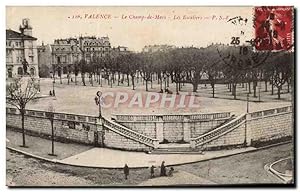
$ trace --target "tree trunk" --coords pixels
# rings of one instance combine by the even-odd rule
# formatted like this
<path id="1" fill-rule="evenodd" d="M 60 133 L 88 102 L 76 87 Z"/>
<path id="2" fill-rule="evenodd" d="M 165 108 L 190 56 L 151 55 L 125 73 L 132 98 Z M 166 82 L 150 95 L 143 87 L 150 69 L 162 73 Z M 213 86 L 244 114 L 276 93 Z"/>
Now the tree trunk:
<path id="1" fill-rule="evenodd" d="M 21 114 L 22 128 L 22 147 L 26 147 L 25 136 L 25 125 L 24 127 L 25 121 L 24 123 L 25 119 L 25 109 L 21 109 Z"/>
<path id="2" fill-rule="evenodd" d="M 214 99 L 215 96 L 215 84 L 211 84 L 212 88 L 212 95 Z"/>
<path id="3" fill-rule="evenodd" d="M 120 72 L 118 72 L 118 84 L 117 84 L 119 87 L 120 83 Z"/>
<path id="4" fill-rule="evenodd" d="M 169 87 L 169 76 L 167 76 L 167 87 Z"/>
<path id="5" fill-rule="evenodd" d="M 132 78 L 132 86 L 133 88 L 131 89 L 135 90 L 134 77 L 133 75 Z"/>
<path id="6" fill-rule="evenodd" d="M 77 85 L 77 75 L 75 75 L 75 85 Z"/>
<path id="7" fill-rule="evenodd" d="M 278 89 L 277 93 L 278 97 L 278 99 L 281 99 L 281 86 L 279 86 Z"/>
<path id="8" fill-rule="evenodd" d="M 251 82 L 249 80 L 248 85 L 248 93 L 251 94 Z"/>
<path id="9" fill-rule="evenodd" d="M 125 75 L 127 76 L 127 84 L 129 88 L 130 85 L 129 78 L 129 74 Z"/>
<path id="10" fill-rule="evenodd" d="M 274 95 L 274 85 L 272 80 L 271 87 L 271 95 Z"/>
<path id="11" fill-rule="evenodd" d="M 265 92 L 267 92 L 268 91 L 267 87 L 268 81 L 266 79 L 265 84 Z"/>
<path id="12" fill-rule="evenodd" d="M 151 74 L 151 80 L 150 81 L 151 85 L 151 89 L 153 89 L 153 74 Z"/>
<path id="13" fill-rule="evenodd" d="M 232 85 L 233 84 L 229 83 L 229 92 L 232 92 Z"/>
<path id="14" fill-rule="evenodd" d="M 290 84 L 291 83 L 287 82 L 287 93 L 290 93 Z"/>
<path id="15" fill-rule="evenodd" d="M 112 88 L 113 83 L 114 79 L 114 74 L 112 74 L 110 78 L 110 87 Z"/>
<path id="16" fill-rule="evenodd" d="M 62 78 L 60 74 L 60 84 L 62 84 Z"/>
<path id="17" fill-rule="evenodd" d="M 86 86 L 85 81 L 85 74 L 83 73 L 81 73 L 81 75 L 83 86 Z"/>
<path id="18" fill-rule="evenodd" d="M 176 94 L 179 94 L 179 84 L 176 80 L 175 84 L 176 82 Z"/>
<path id="19" fill-rule="evenodd" d="M 193 83 L 193 92 L 197 92 L 198 84 L 197 83 Z"/>
<path id="20" fill-rule="evenodd" d="M 236 94 L 236 84 L 233 83 L 232 86 L 233 86 L 232 89 L 233 89 L 233 93 L 234 99 L 237 99 Z"/>
<path id="21" fill-rule="evenodd" d="M 256 93 L 257 91 L 256 90 L 257 86 L 257 82 L 253 82 L 253 96 L 256 97 L 257 97 Z"/>
<path id="22" fill-rule="evenodd" d="M 145 80 L 146 86 L 146 91 L 148 91 L 148 82 L 149 81 Z"/>

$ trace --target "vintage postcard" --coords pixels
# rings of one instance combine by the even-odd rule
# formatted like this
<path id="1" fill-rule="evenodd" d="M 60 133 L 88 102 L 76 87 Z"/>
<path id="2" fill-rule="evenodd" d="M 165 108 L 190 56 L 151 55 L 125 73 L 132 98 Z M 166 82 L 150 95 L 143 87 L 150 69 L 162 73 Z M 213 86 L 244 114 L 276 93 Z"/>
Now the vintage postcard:
<path id="1" fill-rule="evenodd" d="M 275 184 L 293 188 L 295 179 L 294 90 L 295 78 L 294 6 L 237 6 L 233 7 L 161 6 L 144 7 L 108 6 L 104 7 L 90 6 L 6 6 L 6 185 L 10 187 L 66 187 L 122 187 L 215 186 L 268 186 Z"/>

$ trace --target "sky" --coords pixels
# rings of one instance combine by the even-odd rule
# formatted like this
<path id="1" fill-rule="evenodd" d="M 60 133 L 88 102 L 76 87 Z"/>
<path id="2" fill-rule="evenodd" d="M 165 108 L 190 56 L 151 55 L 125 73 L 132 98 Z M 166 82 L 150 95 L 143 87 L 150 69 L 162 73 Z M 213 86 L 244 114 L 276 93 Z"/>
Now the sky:
<path id="1" fill-rule="evenodd" d="M 228 44 L 232 41 L 232 37 L 240 37 L 242 43 L 254 37 L 254 30 L 252 21 L 253 11 L 253 7 L 28 7 L 18 7 L 6 6 L 6 28 L 18 31 L 23 18 L 29 18 L 31 26 L 33 27 L 33 36 L 38 38 L 38 44 L 44 43 L 46 44 L 53 43 L 54 39 L 73 37 L 82 35 L 97 36 L 97 37 L 108 36 L 112 46 L 126 46 L 133 51 L 141 51 L 145 45 L 165 44 L 179 46 L 177 47 L 185 46 L 204 47 L 212 43 L 221 43 Z M 234 24 L 227 20 L 239 16 L 249 21 L 246 23 Z"/>

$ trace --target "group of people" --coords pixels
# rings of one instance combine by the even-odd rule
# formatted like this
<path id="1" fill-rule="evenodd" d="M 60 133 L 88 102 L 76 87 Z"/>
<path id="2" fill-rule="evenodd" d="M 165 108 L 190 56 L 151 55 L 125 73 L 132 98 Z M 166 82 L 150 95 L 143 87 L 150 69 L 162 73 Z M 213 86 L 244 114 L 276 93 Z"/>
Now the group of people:
<path id="1" fill-rule="evenodd" d="M 160 167 L 160 176 L 173 176 L 174 170 L 173 166 L 172 168 L 171 166 L 168 172 L 168 175 L 167 173 L 167 169 L 165 165 L 165 161 L 162 161 L 162 163 Z M 125 178 L 127 181 L 129 174 L 129 168 L 127 164 L 126 163 L 123 169 L 124 171 Z M 153 178 L 155 177 L 155 167 L 153 164 L 150 168 L 150 177 Z"/>
<path id="2" fill-rule="evenodd" d="M 174 93 L 170 90 L 166 88 L 165 91 L 165 93 L 169 94 L 173 94 Z M 164 93 L 163 89 L 161 89 L 160 92 L 157 93 Z"/>

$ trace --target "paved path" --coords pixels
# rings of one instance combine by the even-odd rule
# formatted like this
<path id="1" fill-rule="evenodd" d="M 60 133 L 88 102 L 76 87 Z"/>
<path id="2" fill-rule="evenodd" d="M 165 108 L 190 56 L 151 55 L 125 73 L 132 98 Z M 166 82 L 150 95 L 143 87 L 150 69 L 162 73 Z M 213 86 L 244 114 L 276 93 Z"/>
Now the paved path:
<path id="1" fill-rule="evenodd" d="M 138 185 L 140 186 L 158 186 L 181 185 L 210 185 L 217 184 L 213 182 L 206 179 L 202 178 L 190 173 L 183 171 L 177 171 L 179 172 L 174 172 L 173 176 L 165 177 L 157 177 L 152 179 L 148 179 L 148 180 L 143 182 Z"/>
<path id="2" fill-rule="evenodd" d="M 228 150 L 214 151 L 209 151 L 202 154 L 147 154 L 143 152 L 136 152 L 126 151 L 104 148 L 90 148 L 93 146 L 88 146 L 77 144 L 55 142 L 55 153 L 58 155 L 54 157 L 48 155 L 51 149 L 51 144 L 50 140 L 26 135 L 28 148 L 23 148 L 19 146 L 22 140 L 21 137 L 22 133 L 7 130 L 6 137 L 7 135 L 7 146 L 38 156 L 51 160 L 51 159 L 61 163 L 79 166 L 91 167 L 114 168 L 123 168 L 126 162 L 130 168 L 150 167 L 152 165 L 159 166 L 163 160 L 168 165 L 175 165 L 188 163 L 206 160 L 214 158 L 227 156 L 254 150 L 257 149 L 252 147 Z"/>
<path id="3" fill-rule="evenodd" d="M 230 150 L 215 151 L 207 152 L 203 155 L 199 154 L 147 154 L 143 152 L 133 152 L 116 150 L 104 148 L 93 148 L 84 152 L 78 154 L 64 159 L 59 162 L 69 164 L 83 166 L 95 167 L 112 168 L 123 168 L 126 162 L 129 167 L 149 167 L 152 165 L 159 166 L 163 160 L 168 165 L 183 164 L 205 160 L 218 157 L 226 156 L 243 152 L 254 150 L 256 148 L 250 147 L 245 148 Z"/>

